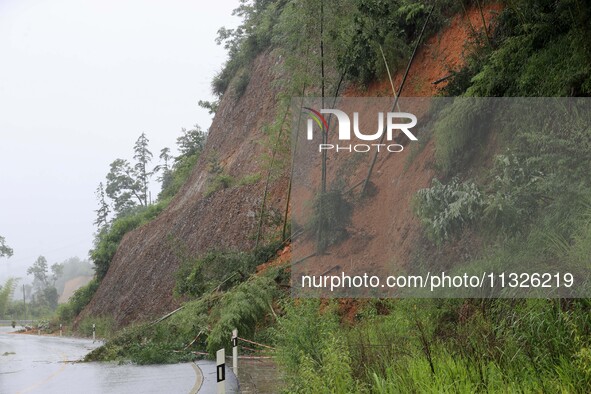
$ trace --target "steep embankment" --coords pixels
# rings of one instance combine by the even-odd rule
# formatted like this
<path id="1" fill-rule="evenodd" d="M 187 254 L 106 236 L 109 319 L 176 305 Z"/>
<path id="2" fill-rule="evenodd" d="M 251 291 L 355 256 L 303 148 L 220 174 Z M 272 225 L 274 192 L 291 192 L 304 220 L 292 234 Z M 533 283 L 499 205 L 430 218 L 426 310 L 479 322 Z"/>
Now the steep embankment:
<path id="1" fill-rule="evenodd" d="M 388 267 L 373 263 L 388 256 L 390 262 L 397 267 L 409 265 L 416 255 L 419 245 L 424 245 L 420 223 L 412 209 L 412 200 L 418 190 L 429 186 L 436 174 L 435 151 L 434 141 L 427 136 L 418 134 L 419 140 L 429 140 L 424 147 L 416 152 L 408 145 L 401 154 L 379 155 L 371 177 L 372 191 L 360 204 L 355 204 L 346 239 L 309 263 L 305 261 L 298 267 L 303 272 L 316 275 L 324 274 L 331 270 L 346 269 L 347 274 L 362 275 L 366 273 L 389 275 Z M 474 45 L 481 45 L 484 35 L 482 19 L 478 8 L 472 7 L 464 13 L 454 16 L 439 33 L 431 37 L 420 47 L 412 64 L 402 93 L 403 97 L 429 97 L 438 95 L 448 82 L 445 78 L 465 64 L 467 55 L 474 50 Z M 365 97 L 392 96 L 392 88 L 388 78 L 372 83 L 366 91 L 351 85 L 343 94 L 348 97 Z M 358 162 L 347 174 L 345 181 L 348 187 L 353 187 L 353 199 L 358 199 L 360 186 L 367 175 L 372 155 L 368 155 Z M 339 178 L 343 181 L 342 168 L 348 168 L 347 157 L 333 155 L 328 164 L 328 181 Z M 501 9 L 500 4 L 489 4 L 483 13 L 488 27 L 493 22 Z M 315 245 L 309 241 L 303 242 L 296 258 L 300 259 L 314 252 Z M 311 198 L 307 189 L 295 187 L 293 200 L 303 201 Z M 396 90 L 400 86 L 404 72 L 403 67 L 393 74 L 393 83 Z M 361 130 L 368 130 L 374 127 L 374 119 L 360 119 Z M 320 169 L 309 168 L 309 172 L 316 173 L 308 179 L 320 179 Z M 349 264 L 348 261 L 361 261 L 365 264 Z M 463 253 L 455 249 L 453 253 Z"/>
<path id="2" fill-rule="evenodd" d="M 250 82 L 240 99 L 232 89 L 224 94 L 210 131 L 206 149 L 188 181 L 176 196 L 169 207 L 153 221 L 126 235 L 121 243 L 106 275 L 93 299 L 81 315 L 106 315 L 114 318 L 119 325 L 156 316 L 172 309 L 180 302 L 173 297 L 175 273 L 184 259 L 198 255 L 209 250 L 248 249 L 252 247 L 262 199 L 265 173 L 262 156 L 268 151 L 260 142 L 266 138 L 261 128 L 275 119 L 279 92 L 277 68 L 281 60 L 275 52 L 269 51 L 258 56 L 250 72 Z M 381 159 L 378 163 L 373 181 L 378 192 L 371 202 L 355 210 L 353 224 L 366 225 L 370 223 L 382 225 L 387 231 L 369 237 L 365 234 L 353 234 L 346 244 L 364 254 L 378 253 L 379 245 L 394 245 L 390 251 L 395 261 L 407 262 L 420 233 L 418 221 L 413 217 L 409 202 L 417 189 L 427 186 L 433 175 L 434 147 L 429 143 L 406 169 L 406 160 Z M 411 69 L 404 96 L 434 96 L 442 85 L 432 85 L 433 81 L 445 76 L 464 62 L 463 49 L 475 32 L 483 29 L 480 14 L 475 10 L 453 17 L 447 27 L 427 41 L 420 50 Z M 222 189 L 210 195 L 206 193 L 211 178 L 210 165 L 212 160 L 218 162 L 226 173 L 237 179 L 254 174 L 262 174 L 264 178 L 256 183 Z M 268 204 L 281 209 L 285 206 L 287 179 L 281 177 L 272 183 Z M 351 86 L 344 95 L 391 96 L 389 80 L 383 80 L 360 92 Z M 499 7 L 490 5 L 484 14 L 489 23 Z M 367 168 L 359 168 L 352 178 L 355 182 L 365 174 Z M 395 74 L 395 86 L 399 86 L 402 71 Z"/>
<path id="3" fill-rule="evenodd" d="M 101 315 L 113 317 L 118 325 L 153 317 L 177 306 L 179 301 L 174 298 L 175 273 L 184 260 L 210 250 L 243 250 L 252 248 L 263 195 L 264 177 L 256 183 L 222 189 L 207 195 L 209 185 L 213 176 L 210 171 L 212 161 L 218 163 L 225 173 L 238 181 L 247 175 L 260 174 L 265 175 L 263 160 L 265 149 L 261 143 L 265 138 L 262 128 L 274 120 L 278 89 L 274 84 L 277 78 L 275 65 L 281 60 L 272 52 L 265 52 L 256 59 L 251 70 L 250 82 L 242 97 L 237 100 L 235 92 L 231 89 L 224 95 L 210 130 L 206 148 L 188 181 L 175 197 L 168 208 L 153 221 L 126 235 L 119 246 L 106 275 L 92 300 L 80 316 Z M 271 187 L 267 205 L 285 206 L 285 180 L 280 178 Z"/>

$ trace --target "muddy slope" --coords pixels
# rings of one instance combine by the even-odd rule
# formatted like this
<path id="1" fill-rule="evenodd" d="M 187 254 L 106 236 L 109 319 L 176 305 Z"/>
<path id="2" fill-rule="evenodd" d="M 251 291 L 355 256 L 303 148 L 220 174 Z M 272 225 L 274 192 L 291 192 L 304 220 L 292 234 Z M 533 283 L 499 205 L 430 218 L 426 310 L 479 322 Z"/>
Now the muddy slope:
<path id="1" fill-rule="evenodd" d="M 225 172 L 238 180 L 245 176 L 259 173 L 266 175 L 263 163 L 266 148 L 259 142 L 264 139 L 262 127 L 274 119 L 277 93 L 275 67 L 279 59 L 273 52 L 266 52 L 256 59 L 250 72 L 251 76 L 249 85 L 241 98 L 237 99 L 231 87 L 224 96 L 210 130 L 206 149 L 188 181 L 175 197 L 168 208 L 153 221 L 127 234 L 121 242 L 107 274 L 91 302 L 80 316 L 97 315 L 113 317 L 118 325 L 124 325 L 133 321 L 149 319 L 169 311 L 177 306 L 179 302 L 173 295 L 175 272 L 186 257 L 198 255 L 209 250 L 245 250 L 253 247 L 264 186 L 264 179 L 254 184 L 223 189 L 205 197 L 208 181 L 211 176 L 207 158 L 216 157 Z M 268 203 L 279 207 L 284 206 L 286 183 L 284 177 L 273 182 Z"/>
<path id="2" fill-rule="evenodd" d="M 281 59 L 272 51 L 259 56 L 250 72 L 251 80 L 243 96 L 238 100 L 231 89 L 225 94 L 211 128 L 206 150 L 187 183 L 164 212 L 154 221 L 126 235 L 117 252 L 110 268 L 95 296 L 82 315 L 106 315 L 114 318 L 118 325 L 155 317 L 175 308 L 180 302 L 173 297 L 174 275 L 185 255 L 197 255 L 209 250 L 232 249 L 246 250 L 252 247 L 264 186 L 264 179 L 255 184 L 222 190 L 208 197 L 204 196 L 209 175 L 206 157 L 216 155 L 227 173 L 237 178 L 258 173 L 265 175 L 263 155 L 269 153 L 260 141 L 264 139 L 262 127 L 274 120 L 279 89 L 277 69 Z M 410 201 L 417 189 L 428 186 L 434 174 L 434 147 L 431 141 L 408 165 L 405 161 L 382 158 L 378 161 L 373 181 L 377 193 L 366 205 L 353 213 L 353 227 L 366 227 L 372 224 L 388 230 L 379 234 L 354 234 L 343 246 L 358 249 L 353 255 L 371 256 L 380 252 L 381 245 L 393 245 L 388 251 L 396 264 L 408 264 L 414 249 L 421 236 L 420 227 L 410 208 Z M 457 15 L 435 36 L 430 38 L 420 50 L 410 71 L 406 96 L 434 96 L 446 82 L 436 85 L 432 82 L 449 74 L 450 70 L 459 68 L 464 61 L 464 47 L 482 27 L 480 15 L 474 8 L 465 15 Z M 384 80 L 363 89 L 347 88 L 345 96 L 391 96 L 390 81 Z M 281 211 L 285 205 L 287 180 L 283 177 L 273 182 L 268 202 Z M 487 6 L 485 17 L 490 24 L 501 7 L 493 4 Z M 365 176 L 366 168 L 359 168 L 351 176 L 351 183 Z M 394 73 L 394 85 L 399 86 L 403 70 Z M 326 257 L 339 265 L 338 254 Z"/>
<path id="3" fill-rule="evenodd" d="M 420 223 L 412 211 L 412 198 L 419 189 L 429 187 L 432 179 L 436 176 L 435 145 L 433 140 L 418 133 L 418 139 L 426 138 L 425 146 L 413 153 L 410 148 L 399 154 L 383 154 L 378 156 L 371 178 L 371 192 L 360 202 L 355 204 L 350 225 L 347 229 L 348 237 L 343 241 L 329 248 L 326 254 L 304 261 L 298 265 L 297 275 L 324 275 L 329 273 L 345 271 L 349 275 L 392 275 L 392 267 L 411 267 L 419 257 L 417 253 L 425 243 Z M 466 61 L 466 56 L 478 43 L 477 39 L 483 32 L 482 18 L 477 8 L 473 7 L 451 18 L 445 27 L 427 40 L 418 51 L 410 70 L 402 95 L 406 97 L 429 97 L 438 95 L 448 82 L 434 83 L 460 68 Z M 360 156 L 354 167 L 350 168 L 347 162 L 347 155 L 332 155 L 328 163 L 327 176 L 329 184 L 335 180 L 344 180 L 348 190 L 352 192 L 352 200 L 359 200 L 359 187 L 367 175 L 371 156 Z M 366 91 L 351 86 L 344 92 L 344 96 L 392 97 L 391 82 L 387 79 L 370 84 Z M 315 241 L 313 237 L 302 238 L 294 252 L 294 260 L 303 259 L 315 252 Z M 307 185 L 295 185 L 292 195 L 294 201 L 306 201 L 312 198 Z M 501 7 L 498 3 L 486 5 L 484 15 L 487 25 L 494 24 Z M 320 180 L 320 169 L 308 168 L 304 172 L 310 175 L 304 180 Z M 400 86 L 404 69 L 394 70 L 393 83 L 396 89 Z M 361 130 L 368 130 L 375 126 L 372 122 L 366 124 L 361 120 Z M 383 256 L 388 256 L 389 264 L 375 263 L 383 260 Z M 465 250 L 457 250 L 457 255 L 462 255 Z M 328 296 L 334 295 L 327 291 L 321 294 Z"/>

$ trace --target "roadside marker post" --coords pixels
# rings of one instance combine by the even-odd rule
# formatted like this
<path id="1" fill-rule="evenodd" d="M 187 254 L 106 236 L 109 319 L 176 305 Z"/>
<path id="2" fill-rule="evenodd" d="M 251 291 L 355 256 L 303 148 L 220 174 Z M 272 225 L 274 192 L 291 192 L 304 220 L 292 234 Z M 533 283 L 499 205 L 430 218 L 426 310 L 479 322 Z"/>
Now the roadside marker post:
<path id="1" fill-rule="evenodd" d="M 238 331 L 239 330 L 235 329 L 232 332 L 232 341 L 233 361 L 233 371 L 235 376 L 238 376 Z"/>
<path id="2" fill-rule="evenodd" d="M 95 329 L 95 327 L 96 329 L 95 324 L 93 324 L 93 342 L 95 342 L 96 338 Z"/>
<path id="3" fill-rule="evenodd" d="M 60 324 L 60 337 L 61 337 L 63 333 L 62 328 L 62 324 Z"/>
<path id="4" fill-rule="evenodd" d="M 219 349 L 216 354 L 216 362 L 217 368 L 216 366 L 217 378 L 217 394 L 225 394 L 226 390 L 225 389 L 225 349 Z"/>

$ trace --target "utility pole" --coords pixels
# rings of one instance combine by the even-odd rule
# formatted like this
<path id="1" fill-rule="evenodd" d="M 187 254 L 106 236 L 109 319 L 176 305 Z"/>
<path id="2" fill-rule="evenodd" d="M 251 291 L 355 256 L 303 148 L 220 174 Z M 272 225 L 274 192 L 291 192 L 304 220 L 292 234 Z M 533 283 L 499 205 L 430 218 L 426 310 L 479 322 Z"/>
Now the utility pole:
<path id="1" fill-rule="evenodd" d="M 23 294 L 24 312 L 24 321 L 26 321 L 27 314 L 26 305 L 25 290 L 25 286 L 23 283 L 22 288 Z M 23 321 L 23 325 L 25 324 Z"/>

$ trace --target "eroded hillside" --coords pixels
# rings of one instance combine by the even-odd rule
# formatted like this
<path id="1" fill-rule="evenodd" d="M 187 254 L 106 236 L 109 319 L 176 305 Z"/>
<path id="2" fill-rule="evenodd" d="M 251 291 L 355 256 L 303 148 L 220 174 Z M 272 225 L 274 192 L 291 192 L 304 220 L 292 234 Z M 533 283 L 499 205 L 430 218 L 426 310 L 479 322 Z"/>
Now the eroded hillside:
<path id="1" fill-rule="evenodd" d="M 307 263 L 303 261 L 301 271 L 313 274 L 323 274 L 328 269 L 346 269 L 348 274 L 363 274 L 369 272 L 386 276 L 390 268 L 373 262 L 381 261 L 386 255 L 397 268 L 411 263 L 421 245 L 425 244 L 420 222 L 413 212 L 412 200 L 418 190 L 430 186 L 431 180 L 437 175 L 434 139 L 424 134 L 418 134 L 419 140 L 428 141 L 419 147 L 408 144 L 401 154 L 382 154 L 378 157 L 370 179 L 372 191 L 360 202 L 360 190 L 374 154 L 367 154 L 361 159 L 354 158 L 355 167 L 346 161 L 351 157 L 343 155 L 332 155 L 328 165 L 328 183 L 346 182 L 344 189 L 350 193 L 349 199 L 359 201 L 354 206 L 347 238 L 325 254 L 318 256 L 306 267 Z M 431 97 L 439 95 L 447 84 L 449 75 L 463 66 L 469 53 L 483 43 L 476 38 L 484 35 L 482 18 L 478 9 L 474 6 L 466 12 L 453 16 L 439 33 L 431 37 L 420 47 L 412 64 L 401 97 Z M 367 90 L 361 90 L 354 84 L 344 91 L 344 97 L 389 97 L 393 95 L 390 80 L 385 78 L 370 85 Z M 484 15 L 488 29 L 493 26 L 502 7 L 497 3 L 488 5 Z M 297 259 L 314 252 L 314 242 L 304 242 Z M 293 198 L 305 201 L 313 198 L 308 191 L 295 188 Z M 361 118 L 360 125 L 361 130 L 373 130 L 375 120 Z M 402 68 L 393 75 L 393 82 L 396 89 L 400 86 L 404 72 Z M 320 179 L 320 168 L 310 168 L 306 171 L 314 174 L 307 179 Z M 350 264 L 343 260 L 345 256 L 348 261 L 363 261 L 367 264 Z M 418 114 L 419 109 L 413 106 L 413 111 Z M 491 149 L 485 159 L 493 154 Z"/>
<path id="2" fill-rule="evenodd" d="M 281 61 L 278 55 L 272 52 L 265 52 L 256 59 L 253 65 L 250 82 L 240 99 L 230 90 L 224 96 L 210 129 L 206 148 L 188 181 L 175 197 L 168 208 L 153 221 L 127 234 L 122 241 L 101 284 L 92 300 L 80 317 L 91 315 L 113 317 L 118 325 L 124 325 L 130 322 L 154 317 L 175 308 L 180 302 L 172 295 L 175 284 L 175 273 L 183 261 L 212 250 L 248 250 L 254 246 L 263 193 L 265 178 L 260 175 L 258 181 L 240 185 L 242 179 L 265 172 L 265 136 L 263 127 L 274 120 L 278 89 L 274 83 L 278 78 L 276 65 Z M 286 183 L 285 178 L 277 177 L 271 185 L 267 203 L 280 209 L 285 205 Z M 237 185 L 213 191 L 208 188 L 216 176 L 211 169 L 212 165 L 219 165 L 225 174 L 236 180 Z M 265 225 L 265 230 L 272 230 Z"/>
<path id="3" fill-rule="evenodd" d="M 235 328 L 248 343 L 239 350 L 252 357 L 270 358 L 280 366 L 282 379 L 269 391 L 322 392 L 590 392 L 590 304 L 588 298 L 573 298 L 574 283 L 585 289 L 591 252 L 591 165 L 587 159 L 591 145 L 589 25 L 590 6 L 579 0 L 518 0 L 509 2 L 400 0 L 276 1 L 253 0 L 237 11 L 245 18 L 239 30 L 224 33 L 230 58 L 211 85 L 221 100 L 206 150 L 185 186 L 156 220 L 126 235 L 96 296 L 83 315 L 112 315 L 119 325 L 156 317 L 183 303 L 183 308 L 154 323 L 148 322 L 124 329 L 86 359 L 158 363 L 189 361 L 231 346 L 229 338 Z M 399 88 L 411 53 L 416 53 L 402 92 L 401 108 L 415 95 L 411 112 L 426 120 L 415 129 L 418 141 L 390 138 L 404 146 L 403 152 L 378 156 L 373 168 L 370 155 L 329 154 L 323 162 L 317 142 L 337 143 L 333 127 L 311 110 L 327 108 L 325 98 L 340 95 L 343 113 L 358 112 L 359 130 L 375 130 L 375 114 L 391 108 L 393 92 Z M 322 298 L 328 285 L 312 285 L 312 297 L 293 298 L 303 268 L 321 281 L 347 275 L 382 274 L 412 276 L 427 264 L 454 278 L 478 278 L 484 273 L 532 279 L 527 286 L 501 284 L 500 292 L 441 294 L 427 288 L 429 299 L 401 292 L 384 294 L 370 291 L 343 294 L 341 299 Z M 270 155 L 280 146 L 283 150 L 276 160 L 284 166 L 272 176 L 268 204 L 278 211 L 266 221 L 263 248 L 253 248 Z M 289 119 L 302 113 L 309 119 L 297 130 L 310 136 L 292 151 L 293 160 L 300 159 L 290 172 L 287 137 L 280 144 L 277 132 L 289 130 Z M 288 246 L 268 240 L 280 232 L 289 189 L 291 198 L 292 236 Z M 542 292 L 517 293 L 513 290 L 545 287 L 535 279 L 540 272 L 562 281 Z M 517 112 L 490 114 L 498 101 L 525 103 Z M 301 100 L 289 112 L 289 97 L 319 97 L 303 112 Z M 174 299 L 175 272 L 189 256 L 192 265 L 179 271 L 177 288 L 185 299 Z M 455 103 L 441 119 L 430 119 L 443 101 Z M 421 100 L 435 103 L 435 111 L 422 113 Z M 359 190 L 371 167 L 373 171 L 365 194 Z M 347 140 L 347 131 L 339 128 L 339 143 Z M 244 253 L 205 253 L 235 249 Z M 79 323 L 90 328 L 93 317 Z M 351 105 L 351 97 L 364 98 Z M 386 257 L 382 266 L 373 261 Z"/>
<path id="4" fill-rule="evenodd" d="M 91 315 L 112 317 L 120 327 L 133 321 L 150 319 L 174 309 L 182 301 L 174 297 L 175 273 L 184 261 L 212 250 L 250 250 L 254 246 L 266 177 L 270 143 L 264 128 L 276 120 L 282 79 L 288 78 L 282 72 L 282 59 L 277 51 L 267 50 L 258 56 L 252 64 L 248 86 L 240 96 L 232 87 L 224 94 L 209 132 L 206 148 L 188 181 L 165 210 L 153 221 L 127 234 L 122 241 L 98 290 L 79 318 Z M 388 237 L 394 259 L 402 264 L 410 258 L 413 246 L 420 235 L 419 223 L 411 212 L 409 201 L 417 190 L 427 186 L 433 175 L 433 146 L 431 141 L 408 166 L 403 158 L 379 160 L 373 182 L 378 192 L 370 203 L 355 209 L 354 223 L 382 223 L 388 230 L 374 237 L 353 233 L 347 244 L 356 244 L 360 252 L 370 253 L 384 243 L 383 237 Z M 420 47 L 409 74 L 403 96 L 435 96 L 446 83 L 434 85 L 434 81 L 459 68 L 465 60 L 464 49 L 469 50 L 482 30 L 482 18 L 474 7 L 450 18 L 438 34 L 432 36 Z M 288 179 L 285 170 L 283 176 L 273 176 L 266 204 L 281 212 L 286 205 Z M 363 90 L 351 84 L 345 91 L 345 96 L 391 96 L 390 80 L 384 78 Z M 211 192 L 210 187 L 216 175 L 212 173 L 212 165 L 219 166 L 224 173 L 237 181 L 234 185 Z M 500 7 L 494 4 L 487 6 L 485 14 L 488 24 L 494 19 Z M 360 167 L 350 179 L 355 180 L 364 175 L 366 169 Z M 274 223 L 263 228 L 267 234 L 277 231 L 278 225 Z M 402 69 L 394 74 L 394 85 L 398 87 L 402 77 Z M 239 180 L 258 175 L 253 183 Z"/>

